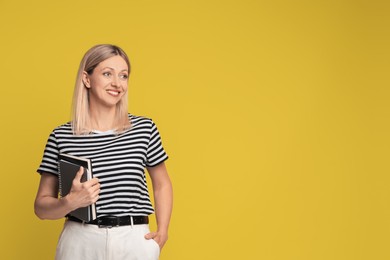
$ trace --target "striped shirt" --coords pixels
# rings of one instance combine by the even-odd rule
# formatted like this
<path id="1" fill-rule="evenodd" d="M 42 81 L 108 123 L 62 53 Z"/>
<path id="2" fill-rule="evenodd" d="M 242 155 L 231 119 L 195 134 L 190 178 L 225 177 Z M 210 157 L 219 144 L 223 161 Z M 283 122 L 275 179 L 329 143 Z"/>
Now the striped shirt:
<path id="1" fill-rule="evenodd" d="M 152 120 L 144 117 L 135 116 L 129 114 L 129 119 L 131 123 L 131 128 L 120 134 L 116 134 L 113 132 L 97 132 L 86 135 L 73 135 L 70 123 L 65 124 L 58 127 L 53 130 L 48 139 L 41 164 L 37 171 L 39 173 L 49 173 L 58 176 L 58 156 L 60 152 L 91 159 L 92 169 L 93 176 L 98 178 L 101 185 L 99 198 L 96 203 L 97 217 L 109 215 L 120 216 L 130 215 L 135 216 L 149 215 L 154 212 L 149 196 L 145 174 L 145 167 L 153 167 L 165 161 L 168 157 L 162 145 L 160 136 L 157 128 Z"/>

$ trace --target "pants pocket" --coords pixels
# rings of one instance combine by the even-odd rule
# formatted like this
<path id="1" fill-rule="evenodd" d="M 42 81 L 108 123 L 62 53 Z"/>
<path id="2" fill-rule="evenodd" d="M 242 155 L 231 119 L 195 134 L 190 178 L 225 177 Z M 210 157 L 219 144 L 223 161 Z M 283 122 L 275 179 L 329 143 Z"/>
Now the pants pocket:
<path id="1" fill-rule="evenodd" d="M 158 259 L 160 255 L 160 248 L 158 244 L 154 239 L 150 239 L 148 240 L 144 238 L 145 235 L 150 232 L 149 228 L 147 227 L 143 233 L 142 238 L 144 244 L 147 249 L 148 252 L 150 252 L 151 259 Z"/>

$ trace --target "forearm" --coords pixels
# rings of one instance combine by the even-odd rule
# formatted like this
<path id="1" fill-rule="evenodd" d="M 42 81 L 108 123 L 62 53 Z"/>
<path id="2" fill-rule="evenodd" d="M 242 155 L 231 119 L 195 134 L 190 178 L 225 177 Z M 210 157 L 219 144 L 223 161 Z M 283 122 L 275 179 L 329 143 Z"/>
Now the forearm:
<path id="1" fill-rule="evenodd" d="M 167 234 L 172 211 L 173 201 L 173 195 L 172 186 L 170 182 L 170 180 L 162 185 L 154 190 L 155 205 L 156 217 L 158 232 L 163 232 Z"/>
<path id="2" fill-rule="evenodd" d="M 35 202 L 34 206 L 35 214 L 41 219 L 49 219 L 53 220 L 58 219 L 65 217 L 68 213 L 74 210 L 70 204 L 67 197 L 60 199 L 49 196 L 44 196 L 36 199 Z"/>
<path id="3" fill-rule="evenodd" d="M 82 183 L 80 182 L 83 171 L 81 167 L 74 180 L 70 191 L 66 196 L 61 199 L 57 198 L 58 194 L 58 181 L 57 177 L 50 174 L 42 173 L 40 184 L 34 205 L 35 214 L 42 219 L 57 219 L 62 218 L 75 209 L 88 206 L 96 202 L 99 196 L 100 188 L 100 184 L 98 183 L 98 179 L 94 178 L 88 181 Z"/>

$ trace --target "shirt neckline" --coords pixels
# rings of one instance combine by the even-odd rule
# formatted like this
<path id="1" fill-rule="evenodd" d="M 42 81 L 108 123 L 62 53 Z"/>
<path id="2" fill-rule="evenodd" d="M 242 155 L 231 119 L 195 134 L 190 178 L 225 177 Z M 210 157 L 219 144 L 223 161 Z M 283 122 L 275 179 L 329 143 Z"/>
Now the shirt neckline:
<path id="1" fill-rule="evenodd" d="M 110 129 L 110 130 L 103 131 L 97 130 L 92 130 L 93 133 L 98 134 L 114 134 L 115 132 L 115 130 L 114 129 Z"/>

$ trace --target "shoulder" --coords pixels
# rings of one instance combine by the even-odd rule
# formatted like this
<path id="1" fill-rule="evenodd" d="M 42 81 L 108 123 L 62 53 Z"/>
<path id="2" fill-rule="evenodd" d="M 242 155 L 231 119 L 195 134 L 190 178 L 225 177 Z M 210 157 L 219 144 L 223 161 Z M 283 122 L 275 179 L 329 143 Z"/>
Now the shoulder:
<path id="1" fill-rule="evenodd" d="M 134 132 L 135 130 L 144 131 L 152 135 L 158 134 L 158 129 L 153 119 L 149 118 L 150 117 L 131 115 L 129 113 L 129 119 L 131 124 L 131 128 Z"/>
<path id="2" fill-rule="evenodd" d="M 65 123 L 56 127 L 53 129 L 51 134 L 56 136 L 59 135 L 73 135 L 72 126 L 70 122 L 66 122 L 68 123 Z"/>
<path id="3" fill-rule="evenodd" d="M 154 123 L 152 119 L 144 116 L 141 116 L 129 114 L 129 120 L 132 126 L 143 125 L 154 125 Z"/>

